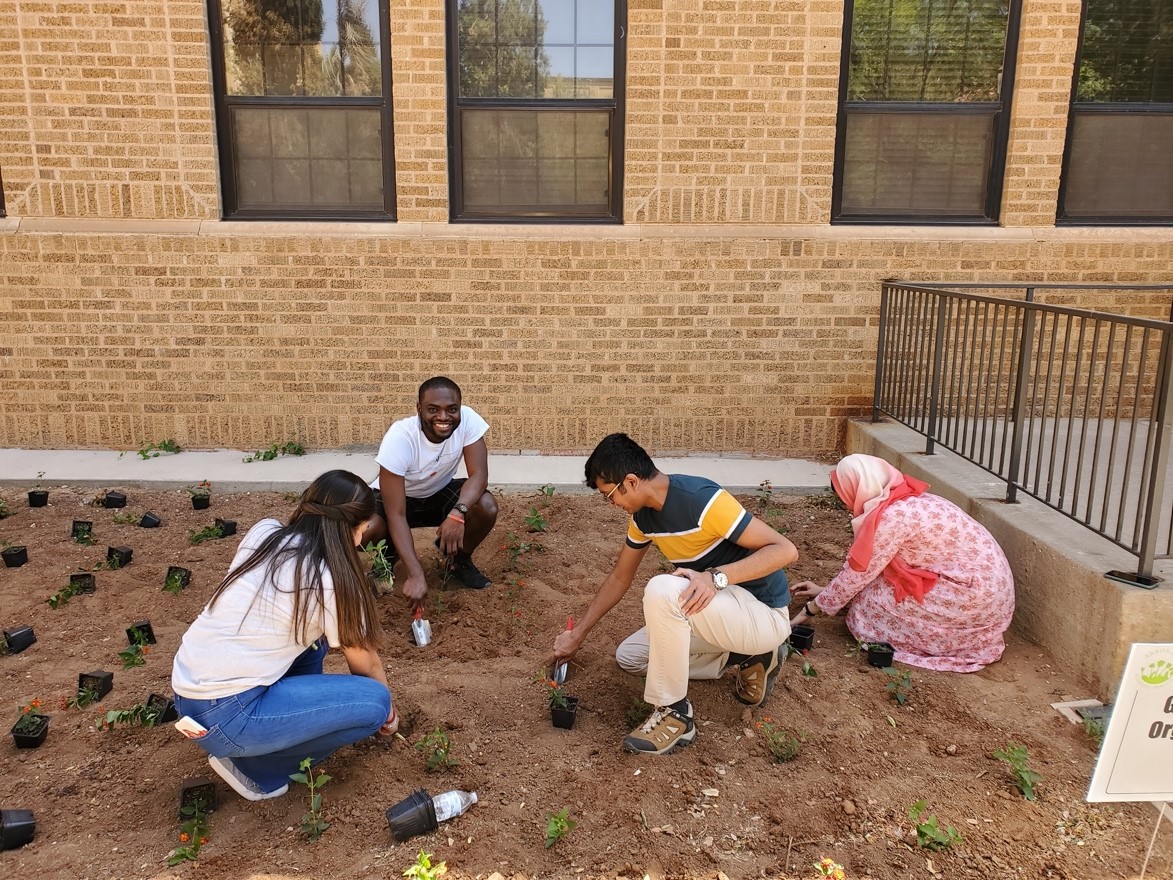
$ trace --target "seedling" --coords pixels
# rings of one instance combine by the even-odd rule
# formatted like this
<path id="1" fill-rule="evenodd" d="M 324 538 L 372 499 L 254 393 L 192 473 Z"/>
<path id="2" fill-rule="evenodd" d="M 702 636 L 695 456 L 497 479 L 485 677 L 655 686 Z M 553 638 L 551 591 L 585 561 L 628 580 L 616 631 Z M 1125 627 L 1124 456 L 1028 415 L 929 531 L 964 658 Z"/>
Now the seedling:
<path id="1" fill-rule="evenodd" d="M 917 836 L 917 845 L 923 848 L 936 851 L 951 849 L 953 844 L 962 841 L 962 835 L 952 826 L 941 828 L 935 815 L 930 814 L 921 819 L 927 805 L 927 801 L 923 799 L 916 802 L 908 807 L 908 814 L 914 825 Z"/>
<path id="2" fill-rule="evenodd" d="M 51 609 L 55 609 L 69 602 L 72 597 L 83 592 L 81 585 L 72 581 L 65 587 L 64 587 L 49 597 L 46 601 Z"/>
<path id="3" fill-rule="evenodd" d="M 1016 785 L 1026 800 L 1033 801 L 1037 800 L 1036 786 L 1042 779 L 1041 775 L 1031 770 L 1027 766 L 1029 755 L 1026 746 L 1011 742 L 1003 749 L 993 752 L 994 757 L 1008 764 L 1014 777 Z"/>
<path id="4" fill-rule="evenodd" d="M 371 573 L 377 584 L 385 584 L 387 591 L 394 585 L 393 562 L 389 555 L 389 549 L 387 540 L 383 539 L 376 543 L 368 542 L 363 549 L 371 566 Z M 382 588 L 379 592 L 386 592 Z"/>
<path id="5" fill-rule="evenodd" d="M 544 497 L 543 506 L 548 505 L 549 501 L 554 495 L 556 490 L 554 484 L 544 484 L 539 490 Z"/>
<path id="6" fill-rule="evenodd" d="M 274 443 L 264 450 L 260 450 L 244 458 L 243 461 L 247 463 L 258 461 L 272 461 L 280 455 L 288 455 L 301 456 L 305 454 L 305 447 L 297 441 L 289 441 L 283 444 Z"/>
<path id="7" fill-rule="evenodd" d="M 1105 719 L 1102 717 L 1093 717 L 1089 716 L 1084 719 L 1084 732 L 1098 745 L 1102 744 L 1105 732 Z"/>
<path id="8" fill-rule="evenodd" d="M 133 628 L 127 631 L 131 634 L 131 644 L 125 649 L 117 653 L 123 663 L 123 668 L 128 669 L 145 665 L 146 661 L 145 656 L 150 650 L 149 643 L 146 633 L 139 629 Z"/>
<path id="9" fill-rule="evenodd" d="M 634 696 L 625 716 L 625 720 L 629 728 L 634 728 L 648 718 L 653 711 L 654 707 L 642 699 Z"/>
<path id="10" fill-rule="evenodd" d="M 34 699 L 20 709 L 20 714 L 14 726 L 11 730 L 12 733 L 26 735 L 38 732 L 43 720 L 40 711 L 42 704 L 39 699 Z"/>
<path id="11" fill-rule="evenodd" d="M 147 703 L 141 703 L 133 706 L 128 709 L 107 711 L 97 722 L 96 729 L 101 730 L 111 730 L 118 724 L 148 728 L 155 727 L 164 711 L 164 706 Z"/>
<path id="12" fill-rule="evenodd" d="M 431 864 L 432 855 L 425 852 L 421 849 L 414 863 L 403 872 L 403 876 L 415 880 L 435 880 L 447 873 L 446 862 L 440 862 L 435 865 Z"/>
<path id="13" fill-rule="evenodd" d="M 100 699 L 100 691 L 97 687 L 91 686 L 80 687 L 75 695 L 64 700 L 64 707 L 69 708 L 84 709 L 96 702 Z"/>
<path id="14" fill-rule="evenodd" d="M 194 546 L 209 540 L 214 540 L 223 537 L 222 529 L 214 524 L 197 531 L 193 530 L 189 531 L 189 543 Z"/>
<path id="15" fill-rule="evenodd" d="M 818 876 L 832 880 L 846 880 L 846 874 L 843 866 L 837 863 L 831 858 L 823 857 L 819 862 L 812 864 Z"/>
<path id="16" fill-rule="evenodd" d="M 568 699 L 563 686 L 547 675 L 546 670 L 536 673 L 533 680 L 543 684 L 546 689 L 547 700 L 550 708 L 561 710 L 569 708 Z"/>
<path id="17" fill-rule="evenodd" d="M 545 839 L 545 845 L 548 849 L 553 846 L 575 829 L 577 823 L 569 818 L 569 807 L 563 807 L 558 813 L 547 813 L 546 817 L 547 823 Z"/>
<path id="18" fill-rule="evenodd" d="M 72 528 L 72 536 L 75 542 L 84 546 L 91 546 L 95 544 L 92 534 L 92 523 L 81 521 L 74 521 Z"/>
<path id="19" fill-rule="evenodd" d="M 6 501 L 2 498 L 0 498 L 0 519 L 4 519 L 11 515 L 11 512 L 8 506 Z"/>
<path id="20" fill-rule="evenodd" d="M 817 677 L 818 673 L 817 670 L 802 653 L 802 652 L 795 648 L 788 642 L 785 646 L 789 656 L 797 657 L 801 662 L 801 674 L 807 677 Z"/>
<path id="21" fill-rule="evenodd" d="M 529 513 L 525 518 L 525 523 L 529 532 L 534 533 L 544 532 L 548 526 L 548 522 L 536 507 L 531 507 Z"/>
<path id="22" fill-rule="evenodd" d="M 438 725 L 432 732 L 426 734 L 414 745 L 415 749 L 425 755 L 427 772 L 445 771 L 458 765 L 459 761 L 450 755 L 451 745 L 450 739 Z"/>
<path id="23" fill-rule="evenodd" d="M 291 774 L 290 778 L 293 782 L 307 785 L 309 797 L 309 810 L 301 819 L 301 832 L 309 841 L 314 842 L 328 829 L 329 825 L 322 817 L 322 796 L 318 790 L 333 778 L 324 772 L 313 773 L 311 759 L 307 757 L 299 763 L 300 772 Z"/>
<path id="24" fill-rule="evenodd" d="M 758 505 L 761 510 L 767 510 L 772 499 L 772 484 L 769 479 L 765 479 L 759 483 L 758 492 Z"/>
<path id="25" fill-rule="evenodd" d="M 113 514 L 113 522 L 116 524 L 137 524 L 141 519 L 141 515 L 125 512 L 121 512 Z"/>
<path id="26" fill-rule="evenodd" d="M 803 741 L 801 735 L 780 728 L 773 723 L 771 717 L 767 716 L 755 723 L 755 727 L 763 736 L 769 751 L 777 763 L 786 763 L 797 758 L 801 751 Z"/>
<path id="27" fill-rule="evenodd" d="M 204 480 L 196 484 L 185 488 L 185 490 L 191 497 L 208 497 L 211 492 L 211 482 Z"/>
<path id="28" fill-rule="evenodd" d="M 891 698 L 900 706 L 906 705 L 913 688 L 910 672 L 902 671 L 893 667 L 888 667 L 883 670 L 889 679 L 885 689 Z"/>
<path id="29" fill-rule="evenodd" d="M 167 592 L 174 596 L 179 596 L 188 584 L 190 578 L 190 574 L 187 570 L 174 566 L 169 568 L 162 590 Z"/>
<path id="30" fill-rule="evenodd" d="M 174 866 L 186 861 L 198 861 L 200 849 L 208 841 L 207 830 L 207 805 L 202 799 L 196 801 L 180 808 L 181 825 L 180 823 L 179 845 L 172 852 L 167 861 L 168 866 Z"/>
<path id="31" fill-rule="evenodd" d="M 145 460 L 151 458 L 155 458 L 164 453 L 169 453 L 176 454 L 182 451 L 181 447 L 172 439 L 166 439 L 157 443 L 151 442 L 145 442 L 138 450 L 139 457 Z"/>
<path id="32" fill-rule="evenodd" d="M 519 570 L 519 561 L 522 556 L 530 552 L 544 552 L 544 546 L 537 542 L 523 541 L 513 533 L 508 533 L 509 544 L 502 545 L 502 550 L 506 551 L 509 557 L 509 564 L 512 569 Z"/>

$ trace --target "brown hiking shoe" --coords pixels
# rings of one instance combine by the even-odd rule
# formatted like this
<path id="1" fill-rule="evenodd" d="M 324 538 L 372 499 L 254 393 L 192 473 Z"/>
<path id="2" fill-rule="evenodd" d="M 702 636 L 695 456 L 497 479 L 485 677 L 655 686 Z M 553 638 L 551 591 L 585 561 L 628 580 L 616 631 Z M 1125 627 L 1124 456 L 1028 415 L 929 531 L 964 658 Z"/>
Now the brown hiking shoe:
<path id="1" fill-rule="evenodd" d="M 686 701 L 686 708 L 682 711 L 669 707 L 657 707 L 645 721 L 624 738 L 624 747 L 630 752 L 661 755 L 666 754 L 678 746 L 688 745 L 695 737 L 696 731 L 692 716 L 692 704 Z"/>
<path id="2" fill-rule="evenodd" d="M 739 664 L 735 684 L 735 696 L 743 704 L 756 707 L 761 705 L 771 693 L 780 667 L 779 649 L 750 657 Z"/>

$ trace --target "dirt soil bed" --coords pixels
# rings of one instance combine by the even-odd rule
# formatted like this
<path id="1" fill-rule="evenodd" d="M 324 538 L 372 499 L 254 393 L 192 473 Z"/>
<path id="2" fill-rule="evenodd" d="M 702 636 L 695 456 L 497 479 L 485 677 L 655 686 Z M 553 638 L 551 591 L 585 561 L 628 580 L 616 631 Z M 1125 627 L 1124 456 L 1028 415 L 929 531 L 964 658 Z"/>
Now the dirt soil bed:
<path id="1" fill-rule="evenodd" d="M 264 515 L 287 516 L 295 498 L 282 493 L 214 494 L 210 511 L 193 511 L 185 493 L 131 490 L 124 512 L 85 506 L 93 493 L 54 488 L 48 508 L 28 509 L 22 492 L 0 492 L 15 514 L 0 522 L 0 539 L 28 546 L 30 562 L 20 569 L 0 569 L 0 624 L 33 624 L 39 641 L 24 653 L 0 658 L 0 689 L 9 718 L 27 701 L 40 697 L 52 716 L 49 738 L 40 749 L 17 750 L 8 736 L 0 747 L 0 807 L 34 809 L 39 827 L 32 845 L 0 855 L 3 876 L 60 880 L 94 878 L 307 876 L 324 878 L 399 877 L 422 847 L 447 863 L 450 877 L 564 878 L 811 878 L 812 864 L 825 855 L 844 865 L 848 878 L 1129 878 L 1138 876 L 1157 816 L 1151 805 L 1087 805 L 1084 800 L 1096 743 L 1049 708 L 1050 701 L 1087 696 L 1089 691 L 1038 648 L 1012 636 L 1004 659 L 980 674 L 960 675 L 912 670 L 908 705 L 898 706 L 886 691 L 888 677 L 859 659 L 842 620 L 820 619 L 809 675 L 791 658 L 766 706 L 751 713 L 733 698 L 731 676 L 691 687 L 699 734 L 691 747 L 658 759 L 627 754 L 619 747 L 643 684 L 613 663 L 615 644 L 641 624 L 641 581 L 591 636 L 572 668 L 567 690 L 583 702 L 573 731 L 552 728 L 541 687 L 532 681 L 568 614 L 579 614 L 619 550 L 625 526 L 623 513 L 589 495 L 502 494 L 500 522 L 477 558 L 495 584 L 487 591 L 440 590 L 440 571 L 428 531 L 415 533 L 432 585 L 429 607 L 435 642 L 422 650 L 410 644 L 406 601 L 396 595 L 380 599 L 388 645 L 382 654 L 410 742 L 373 740 L 340 751 L 323 766 L 334 778 L 323 791 L 328 831 L 314 844 L 296 832 L 307 804 L 303 787 L 264 803 L 246 803 L 217 780 L 220 799 L 199 864 L 165 865 L 178 834 L 177 799 L 182 780 L 210 773 L 202 753 L 170 727 L 96 730 L 100 713 L 141 703 L 151 691 L 169 694 L 170 663 L 182 635 L 224 573 L 242 534 Z M 850 538 L 846 514 L 826 497 L 750 497 L 741 501 L 789 535 L 801 552 L 791 578 L 825 581 L 839 566 Z M 395 845 L 384 820 L 385 809 L 421 786 L 433 794 L 455 787 L 478 791 L 479 804 L 435 834 Z M 97 591 L 52 609 L 45 602 L 76 571 L 104 560 L 108 544 L 133 547 L 133 562 L 124 569 L 96 571 Z M 907 807 L 923 798 L 942 826 L 955 826 L 964 839 L 943 853 L 918 848 Z M 1037 803 L 1021 798 L 1006 766 L 990 755 L 1013 741 L 1025 745 L 1042 781 Z M 75 691 L 78 672 L 114 670 L 114 691 L 88 710 L 58 708 Z M 159 639 L 142 667 L 123 670 L 117 653 L 126 647 L 125 627 L 147 617 Z M 458 767 L 431 774 L 413 743 L 438 726 L 449 735 Z M 756 723 L 765 719 L 802 737 L 801 755 L 789 763 L 774 763 Z M 1173 826 L 1165 825 L 1148 868 L 1148 877 L 1173 878 Z M 238 536 L 191 546 L 188 535 L 219 516 L 239 521 Z M 552 849 L 544 846 L 546 816 L 565 807 L 578 826 Z M 178 597 L 160 590 L 169 564 L 193 569 L 193 584 Z M 93 519 L 95 546 L 81 546 L 69 538 L 71 519 Z M 158 530 L 115 521 L 115 515 L 151 510 L 164 519 Z M 663 563 L 652 551 L 639 574 L 646 581 Z M 531 507 L 547 522 L 544 532 L 526 530 Z M 328 669 L 345 670 L 340 658 L 331 656 Z"/>

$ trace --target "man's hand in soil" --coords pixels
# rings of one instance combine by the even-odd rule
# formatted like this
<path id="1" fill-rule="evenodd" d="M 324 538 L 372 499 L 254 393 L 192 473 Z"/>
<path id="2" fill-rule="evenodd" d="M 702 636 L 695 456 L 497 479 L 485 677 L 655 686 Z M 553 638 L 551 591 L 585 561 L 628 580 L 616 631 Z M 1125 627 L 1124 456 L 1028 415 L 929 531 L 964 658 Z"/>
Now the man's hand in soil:
<path id="1" fill-rule="evenodd" d="M 440 552 L 447 557 L 454 557 L 462 548 L 465 531 L 465 523 L 449 516 L 442 522 L 437 531 Z"/>
<path id="2" fill-rule="evenodd" d="M 411 574 L 403 581 L 402 591 L 403 595 L 411 601 L 413 607 L 421 606 L 427 593 L 427 587 L 426 580 L 422 572 L 415 574 Z"/>
<path id="3" fill-rule="evenodd" d="M 702 611 L 707 607 L 718 592 L 713 583 L 712 575 L 708 572 L 698 572 L 690 569 L 678 568 L 671 573 L 675 576 L 687 578 L 690 584 L 680 593 L 681 610 L 687 616 L 692 616 Z"/>

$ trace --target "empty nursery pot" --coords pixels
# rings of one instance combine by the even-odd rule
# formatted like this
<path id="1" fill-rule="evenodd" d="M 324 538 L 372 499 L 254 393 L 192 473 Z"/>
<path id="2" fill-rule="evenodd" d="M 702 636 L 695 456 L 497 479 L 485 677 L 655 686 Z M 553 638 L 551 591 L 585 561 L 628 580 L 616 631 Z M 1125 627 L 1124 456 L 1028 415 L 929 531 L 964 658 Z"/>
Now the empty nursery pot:
<path id="1" fill-rule="evenodd" d="M 18 731 L 15 725 L 10 732 L 17 748 L 37 748 L 45 741 L 48 732 L 50 716 L 39 714 L 33 714 L 28 716 L 36 721 L 36 727 L 23 731 Z"/>
<path id="2" fill-rule="evenodd" d="M 130 547 L 112 547 L 108 547 L 107 558 L 107 563 L 113 563 L 115 567 L 119 568 L 124 567 L 130 563 L 132 559 L 133 551 Z"/>
<path id="3" fill-rule="evenodd" d="M 0 554 L 6 567 L 13 568 L 17 568 L 22 566 L 27 563 L 28 559 L 27 549 L 24 545 L 5 548 Z"/>
<path id="4" fill-rule="evenodd" d="M 87 572 L 80 572 L 69 575 L 69 587 L 79 593 L 92 594 L 96 591 L 94 574 Z"/>
<path id="5" fill-rule="evenodd" d="M 877 642 L 875 643 L 869 643 L 867 647 L 867 659 L 869 664 L 874 667 L 881 668 L 886 668 L 891 666 L 893 661 L 894 649 L 891 644 L 884 642 Z"/>
<path id="6" fill-rule="evenodd" d="M 182 589 L 190 585 L 192 574 L 190 570 L 179 566 L 169 566 L 166 573 L 164 581 L 165 586 L 176 581 Z"/>
<path id="7" fill-rule="evenodd" d="M 130 645 L 135 645 L 137 640 L 150 645 L 158 644 L 154 633 L 153 628 L 149 620 L 143 620 L 134 623 L 126 629 L 127 638 Z"/>
<path id="8" fill-rule="evenodd" d="M 97 670 L 87 673 L 80 673 L 78 679 L 78 691 L 93 690 L 97 695 L 95 699 L 99 700 L 112 691 L 113 681 L 113 672 Z"/>
<path id="9" fill-rule="evenodd" d="M 0 810 L 0 850 L 7 850 L 19 848 L 31 842 L 35 836 L 36 822 L 33 811 L 10 809 Z"/>
<path id="10" fill-rule="evenodd" d="M 387 822 L 396 841 L 403 842 L 415 836 L 432 832 L 438 827 L 433 800 L 426 790 L 419 789 L 385 811 Z"/>
<path id="11" fill-rule="evenodd" d="M 181 819 L 185 818 L 182 811 L 187 807 L 198 806 L 202 812 L 207 813 L 214 811 L 217 805 L 217 791 L 214 783 L 206 777 L 194 777 L 183 782 L 181 786 L 179 804 L 179 814 Z"/>
<path id="12" fill-rule="evenodd" d="M 144 513 L 139 522 L 139 526 L 143 528 L 158 528 L 161 524 L 161 518 L 157 515 L 151 512 Z"/>
<path id="13" fill-rule="evenodd" d="M 116 491 L 109 491 L 104 495 L 103 502 L 103 506 L 108 509 L 113 509 L 124 508 L 126 505 L 127 497 L 124 493 Z"/>
<path id="14" fill-rule="evenodd" d="M 214 525 L 221 530 L 221 537 L 235 535 L 237 531 L 237 522 L 233 520 L 214 518 Z"/>
<path id="15" fill-rule="evenodd" d="M 191 500 L 193 509 L 200 510 L 209 508 L 210 504 L 210 495 L 192 495 Z"/>
<path id="16" fill-rule="evenodd" d="M 806 625 L 797 625 L 792 628 L 790 639 L 791 646 L 794 650 L 801 651 L 805 651 L 810 650 L 813 646 L 815 631 L 813 627 Z"/>
<path id="17" fill-rule="evenodd" d="M 146 705 L 149 709 L 159 711 L 155 723 L 160 724 L 171 722 L 178 720 L 178 713 L 173 701 L 171 698 L 161 695 L 152 693 L 147 698 Z"/>
<path id="18" fill-rule="evenodd" d="M 49 495 L 48 490 L 39 489 L 28 491 L 28 503 L 30 508 L 35 508 L 47 506 Z"/>
<path id="19" fill-rule="evenodd" d="M 573 728 L 576 719 L 579 702 L 579 697 L 566 696 L 567 707 L 563 709 L 551 707 L 550 711 L 552 723 L 554 727 L 568 730 Z"/>
<path id="20" fill-rule="evenodd" d="M 21 626 L 3 630 L 3 635 L 9 654 L 16 654 L 25 650 L 37 641 L 33 628 L 29 626 Z"/>
<path id="21" fill-rule="evenodd" d="M 92 521 L 83 521 L 73 520 L 71 526 L 70 536 L 75 540 L 92 536 Z"/>

